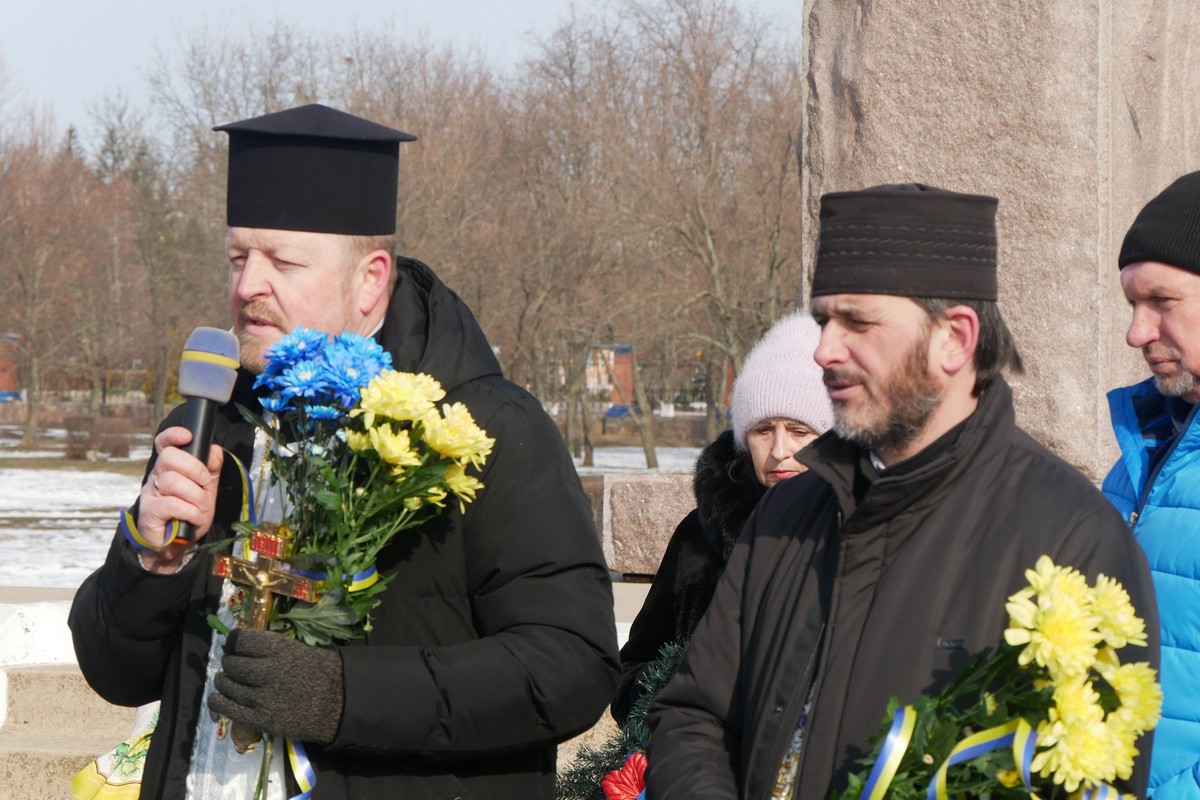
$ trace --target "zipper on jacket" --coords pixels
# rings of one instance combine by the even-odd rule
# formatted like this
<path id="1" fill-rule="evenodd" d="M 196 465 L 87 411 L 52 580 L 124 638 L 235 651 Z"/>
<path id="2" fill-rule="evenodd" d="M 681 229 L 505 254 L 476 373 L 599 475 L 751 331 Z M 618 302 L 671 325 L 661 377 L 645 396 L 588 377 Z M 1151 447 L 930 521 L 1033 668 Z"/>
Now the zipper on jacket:
<path id="1" fill-rule="evenodd" d="M 1191 427 L 1197 412 L 1200 407 L 1200 403 L 1196 403 L 1189 413 L 1182 429 L 1173 439 L 1169 445 L 1167 450 L 1157 461 L 1142 489 L 1134 509 L 1129 516 L 1129 524 L 1132 530 L 1135 527 L 1143 509 L 1148 500 L 1152 487 L 1162 469 L 1170 459 L 1175 449 Z"/>
<path id="2" fill-rule="evenodd" d="M 781 727 L 781 734 L 772 747 L 775 774 L 767 781 L 768 789 L 773 788 L 777 782 L 779 769 L 787 755 L 795 736 L 805 704 L 811 696 L 814 701 L 814 710 L 820 676 L 811 677 L 819 654 L 822 650 L 824 634 L 827 624 L 823 622 L 819 630 L 816 643 L 806 665 L 801 683 L 805 690 L 796 693 L 792 700 L 781 709 L 776 711 L 785 715 L 784 723 Z M 797 756 L 797 768 L 792 796 L 795 797 L 807 744 L 811 729 L 807 724 L 802 735 L 801 746 Z"/>

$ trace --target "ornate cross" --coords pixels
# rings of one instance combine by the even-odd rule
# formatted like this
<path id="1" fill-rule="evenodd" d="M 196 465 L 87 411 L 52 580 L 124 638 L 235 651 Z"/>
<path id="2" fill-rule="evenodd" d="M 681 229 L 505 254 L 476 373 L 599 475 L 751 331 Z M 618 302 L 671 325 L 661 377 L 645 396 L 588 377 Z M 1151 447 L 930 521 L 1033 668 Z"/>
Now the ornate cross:
<path id="1" fill-rule="evenodd" d="M 244 626 L 254 630 L 267 630 L 275 596 L 279 595 L 312 603 L 317 602 L 318 582 L 298 574 L 289 568 L 284 561 L 288 554 L 288 541 L 290 534 L 287 528 L 273 523 L 260 523 L 250 538 L 249 547 L 257 556 L 256 560 L 241 559 L 225 554 L 216 556 L 212 571 L 214 575 L 225 578 L 246 589 Z M 239 753 L 247 752 L 257 744 L 262 734 L 233 723 L 231 733 L 235 747 Z"/>

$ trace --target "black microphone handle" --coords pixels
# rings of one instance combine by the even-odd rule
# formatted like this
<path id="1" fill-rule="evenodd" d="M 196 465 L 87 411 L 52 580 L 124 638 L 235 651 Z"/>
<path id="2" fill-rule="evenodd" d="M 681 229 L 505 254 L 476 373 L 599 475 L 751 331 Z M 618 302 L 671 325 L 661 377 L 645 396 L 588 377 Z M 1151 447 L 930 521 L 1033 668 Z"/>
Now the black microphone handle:
<path id="1" fill-rule="evenodd" d="M 183 426 L 193 433 L 192 440 L 183 450 L 206 464 L 213 437 L 217 403 L 210 399 L 198 397 L 188 397 L 185 404 Z M 195 538 L 194 526 L 190 522 L 178 521 L 178 529 L 176 537 L 177 541 L 190 542 Z"/>

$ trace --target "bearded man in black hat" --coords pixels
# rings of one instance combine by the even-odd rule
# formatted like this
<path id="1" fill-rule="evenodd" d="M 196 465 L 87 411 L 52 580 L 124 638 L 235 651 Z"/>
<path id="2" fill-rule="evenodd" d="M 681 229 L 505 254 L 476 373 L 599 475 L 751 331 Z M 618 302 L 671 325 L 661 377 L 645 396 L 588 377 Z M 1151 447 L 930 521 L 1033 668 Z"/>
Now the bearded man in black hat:
<path id="1" fill-rule="evenodd" d="M 891 696 L 906 702 L 940 690 L 982 650 L 998 646 L 1008 622 L 1004 601 L 1027 583 L 1024 574 L 1044 554 L 1095 579 L 1099 572 L 1122 582 L 1147 626 L 1150 642 L 1142 657 L 1157 665 L 1158 647 L 1155 608 L 1147 565 L 1125 524 L 1088 480 L 1017 427 L 1010 390 L 1000 371 L 1021 366 L 1015 343 L 997 308 L 995 198 L 962 194 L 908 184 L 824 195 L 811 308 L 823 331 L 815 354 L 832 401 L 836 427 L 796 456 L 810 471 L 767 492 L 747 525 L 678 673 L 652 708 L 647 787 L 652 798 L 824 798 L 844 788 L 855 759 L 868 754 Z M 1134 775 L 1133 791 L 1145 790 L 1144 771 Z"/>
<path id="2" fill-rule="evenodd" d="M 156 546 L 138 551 L 119 532 L 102 567 L 79 588 L 69 617 L 79 663 L 90 684 L 110 702 L 129 706 L 162 701 L 143 777 L 142 797 L 251 797 L 262 761 L 259 750 L 237 754 L 223 719 L 305 744 L 319 798 L 551 798 L 557 742 L 588 728 L 607 706 L 619 674 L 611 588 L 590 509 L 560 435 L 535 398 L 504 379 L 491 348 L 470 311 L 423 263 L 394 255 L 398 151 L 407 134 L 316 104 L 219 127 L 230 135 L 227 237 L 230 307 L 242 363 L 232 401 L 220 408 L 207 463 L 182 450 L 191 438 L 178 409 L 159 428 L 139 499 L 130 512 L 142 540 Z M 260 408 L 251 386 L 269 347 L 298 326 L 373 336 L 392 354 L 394 369 L 432 374 L 447 392 L 445 403 L 462 402 L 496 443 L 480 477 L 485 487 L 464 512 L 455 506 L 379 554 L 378 571 L 394 575 L 365 637 L 343 647 L 313 648 L 271 631 L 236 630 L 226 639 L 205 620 L 226 603 L 233 588 L 211 572 L 212 554 L 189 543 L 168 544 L 171 519 L 192 523 L 199 542 L 230 538 L 244 498 L 239 474 L 222 447 L 257 474 L 265 445 L 235 407 Z M 278 747 L 265 797 L 291 797 L 300 785 Z"/>

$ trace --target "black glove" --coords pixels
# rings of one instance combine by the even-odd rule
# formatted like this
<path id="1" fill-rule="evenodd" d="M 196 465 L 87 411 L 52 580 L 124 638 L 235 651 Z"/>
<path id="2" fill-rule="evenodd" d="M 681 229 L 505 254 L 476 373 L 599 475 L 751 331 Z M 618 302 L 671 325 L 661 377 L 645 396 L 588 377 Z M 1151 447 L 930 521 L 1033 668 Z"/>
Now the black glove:
<path id="1" fill-rule="evenodd" d="M 336 649 L 309 646 L 278 633 L 238 628 L 230 633 L 225 643 L 221 671 L 214 679 L 215 692 L 208 699 L 210 711 L 254 730 L 295 740 L 319 744 L 333 742 L 340 723 L 343 706 L 343 671 L 341 658 Z"/>

